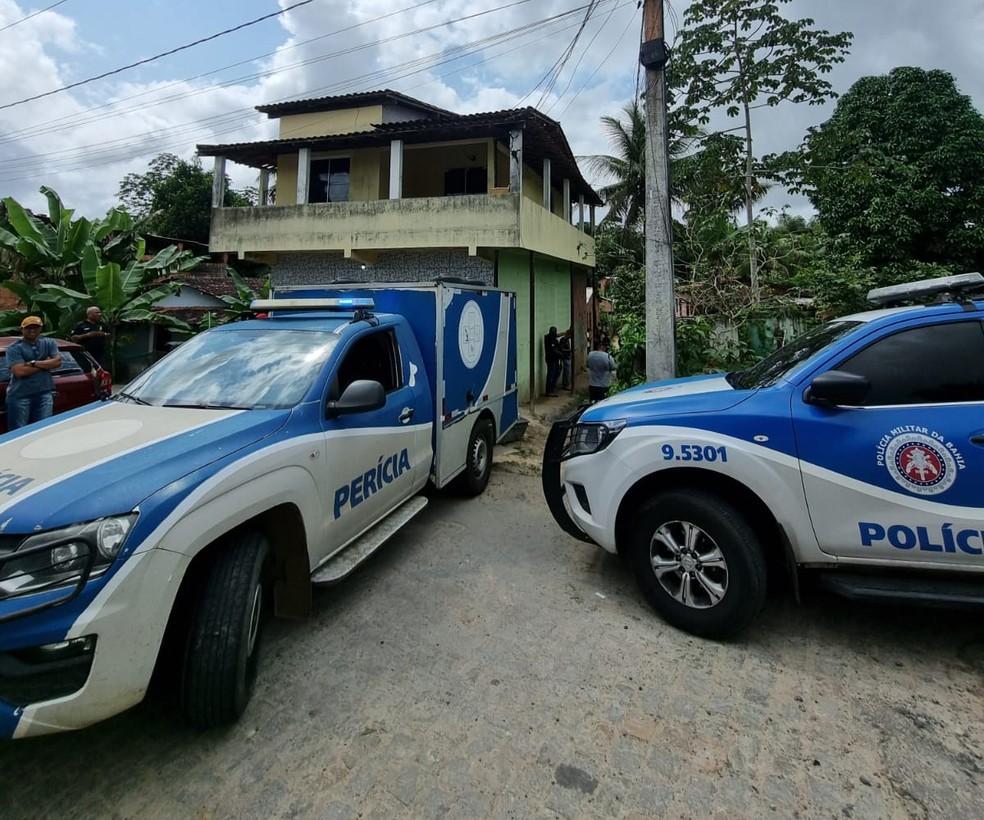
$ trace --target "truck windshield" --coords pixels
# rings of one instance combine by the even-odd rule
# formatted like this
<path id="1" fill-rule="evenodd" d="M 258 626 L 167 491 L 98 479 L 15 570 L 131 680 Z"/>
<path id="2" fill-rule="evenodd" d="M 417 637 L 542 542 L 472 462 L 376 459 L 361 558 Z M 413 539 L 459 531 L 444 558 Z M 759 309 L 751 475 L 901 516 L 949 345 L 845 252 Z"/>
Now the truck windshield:
<path id="1" fill-rule="evenodd" d="M 291 408 L 304 397 L 337 343 L 339 337 L 326 331 L 245 329 L 207 332 L 190 339 L 128 385 L 119 395 L 124 400 L 160 406 L 251 409 Z"/>
<path id="2" fill-rule="evenodd" d="M 727 374 L 728 382 L 737 389 L 754 389 L 773 385 L 795 367 L 809 359 L 862 324 L 855 321 L 836 321 L 813 328 L 749 368 Z"/>

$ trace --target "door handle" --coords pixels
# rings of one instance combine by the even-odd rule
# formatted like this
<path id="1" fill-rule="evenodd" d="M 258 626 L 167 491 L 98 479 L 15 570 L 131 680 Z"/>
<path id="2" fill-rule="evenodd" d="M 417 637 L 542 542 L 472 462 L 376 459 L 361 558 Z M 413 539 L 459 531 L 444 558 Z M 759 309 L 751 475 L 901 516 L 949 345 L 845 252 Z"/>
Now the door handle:
<path id="1" fill-rule="evenodd" d="M 400 424 L 405 424 L 409 423 L 413 416 L 415 411 L 414 408 L 406 407 L 402 411 L 399 417 Z"/>

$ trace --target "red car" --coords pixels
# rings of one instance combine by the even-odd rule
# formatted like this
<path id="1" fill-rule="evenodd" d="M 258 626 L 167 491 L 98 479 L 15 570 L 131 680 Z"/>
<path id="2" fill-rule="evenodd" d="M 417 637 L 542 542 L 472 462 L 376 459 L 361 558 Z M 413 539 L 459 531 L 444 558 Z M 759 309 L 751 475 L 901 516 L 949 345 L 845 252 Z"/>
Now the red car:
<path id="1" fill-rule="evenodd" d="M 82 346 L 72 342 L 55 339 L 62 357 L 61 367 L 52 373 L 55 387 L 54 398 L 54 414 L 79 407 L 111 394 L 112 388 L 112 378 Z M 6 349 L 20 338 L 16 336 L 0 337 L 0 433 L 7 433 L 6 394 L 10 373 L 6 358 Z"/>

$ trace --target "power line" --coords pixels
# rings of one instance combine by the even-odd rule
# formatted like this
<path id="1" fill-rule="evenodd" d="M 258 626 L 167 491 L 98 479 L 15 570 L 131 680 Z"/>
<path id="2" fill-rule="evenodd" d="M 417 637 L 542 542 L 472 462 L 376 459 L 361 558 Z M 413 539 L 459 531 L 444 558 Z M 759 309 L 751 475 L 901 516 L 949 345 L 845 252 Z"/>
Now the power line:
<path id="1" fill-rule="evenodd" d="M 608 61 L 618 48 L 635 19 L 634 13 L 629 19 L 621 34 L 610 51 L 595 68 L 568 103 L 560 114 L 563 117 L 583 91 L 587 88 L 591 81 L 598 72 Z"/>
<path id="2" fill-rule="evenodd" d="M 0 33 L 36 17 L 61 5 L 68 0 L 60 0 L 47 7 L 39 10 L 6 25 L 0 28 Z"/>
<path id="3" fill-rule="evenodd" d="M 315 0 L 300 0 L 292 5 L 278 11 L 270 13 L 208 36 L 158 54 L 95 76 L 13 102 L 0 105 L 0 110 L 4 110 L 88 84 L 101 79 L 118 74 L 216 39 L 259 23 L 282 15 L 292 10 L 312 3 Z"/>
<path id="4" fill-rule="evenodd" d="M 545 86 L 537 102 L 536 107 L 539 107 L 545 100 L 554 87 L 576 46 L 587 24 L 596 8 L 596 0 L 592 0 L 588 7 L 582 24 L 575 34 L 570 45 L 561 57 L 553 74 L 549 81 Z"/>
<path id="5" fill-rule="evenodd" d="M 500 41 L 561 20 L 583 9 L 583 6 L 517 27 L 497 34 L 413 60 L 355 78 L 355 82 L 370 79 L 404 67 L 424 64 L 429 60 L 458 52 L 463 52 L 454 58 L 438 61 L 438 65 L 466 55 L 469 48 L 482 47 L 496 44 Z M 0 165 L 9 164 L 15 166 L 4 169 L 8 172 L 15 170 L 23 170 L 32 165 L 50 169 L 44 158 L 64 154 L 85 155 L 94 148 L 131 140 L 142 135 L 132 135 L 112 140 L 29 156 L 0 160 Z M 143 132 L 147 136 L 162 136 L 165 132 L 172 136 L 185 132 L 198 130 L 194 126 L 209 123 L 220 126 L 232 122 L 232 118 L 241 123 L 243 114 L 254 115 L 254 108 L 250 106 L 179 124 L 161 131 Z M 323 56 L 332 56 L 370 47 L 425 31 L 431 30 L 521 4 L 531 0 L 517 0 L 506 5 L 425 27 L 412 32 L 397 35 L 340 52 Z M 318 88 L 305 90 L 299 94 L 313 94 L 353 86 L 353 81 L 346 80 Z M 206 93 L 214 89 L 208 88 L 193 93 Z M 294 94 L 284 100 L 295 98 L 299 95 Z M 67 157 L 57 161 L 71 161 Z"/>
<path id="6" fill-rule="evenodd" d="M 167 142 L 182 134 L 189 134 L 204 130 L 195 126 L 211 123 L 205 132 L 212 137 L 240 130 L 244 122 L 241 113 L 246 112 L 253 113 L 253 108 L 244 108 L 185 123 L 165 131 L 149 132 L 144 134 L 158 136 L 158 140 L 143 140 L 137 135 L 32 157 L 21 165 L 4 169 L 9 174 L 26 173 L 31 166 L 51 172 L 65 173 L 123 161 L 138 156 L 183 145 L 187 142 Z M 504 32 L 459 46 L 330 85 L 308 90 L 302 94 L 332 93 L 380 79 L 383 75 L 409 68 L 413 69 L 393 79 L 401 79 L 421 73 L 443 64 L 454 62 L 492 45 L 501 44 L 549 26 L 583 10 L 586 6 L 580 6 L 559 14 L 523 25 Z M 443 74 L 423 85 L 500 57 L 524 47 L 527 43 Z M 0 181 L 10 182 L 33 178 L 29 176 L 6 176 Z M 554 30 L 542 39 L 546 39 L 572 27 L 577 23 Z M 63 153 L 75 154 L 51 161 L 44 157 Z M 139 139 L 113 148 L 99 148 L 118 142 L 126 142 L 135 138 Z M 629 5 L 634 0 L 629 0 L 618 7 Z M 601 5 L 613 0 L 599 0 Z"/>
<path id="7" fill-rule="evenodd" d="M 16 140 L 24 136 L 50 133 L 98 120 L 100 117 L 89 119 L 79 119 L 87 114 L 116 106 L 121 103 L 159 93 L 168 89 L 188 83 L 295 49 L 314 42 L 352 31 L 370 24 L 430 5 L 439 0 L 424 0 L 415 4 L 314 37 L 303 40 L 217 68 L 178 80 L 172 81 L 160 86 L 93 106 L 74 113 L 35 123 L 13 131 L 6 131 L 0 143 Z M 176 97 L 152 100 L 150 105 L 157 105 L 164 101 L 182 97 Z M 61 128 L 44 128 L 59 123 L 65 123 Z M 282 67 L 277 71 L 283 71 L 300 64 Z M 117 116 L 122 112 L 118 110 L 113 112 L 113 116 Z M 242 78 L 237 78 L 230 82 L 240 82 Z M 140 107 L 127 110 L 141 110 L 144 106 Z"/>
<path id="8" fill-rule="evenodd" d="M 99 121 L 108 117 L 117 117 L 123 114 L 158 107 L 162 104 L 210 93 L 219 88 L 228 87 L 252 80 L 262 79 L 291 70 L 353 53 L 373 47 L 442 28 L 452 24 L 473 19 L 499 11 L 532 2 L 532 0 L 514 0 L 506 4 L 388 37 L 320 55 L 292 64 L 239 77 L 211 86 L 152 100 L 136 106 L 113 111 L 109 114 L 74 120 L 64 126 L 38 131 L 24 130 L 12 132 L 0 139 L 0 144 L 7 142 L 20 140 L 27 136 L 35 136 Z M 245 112 L 253 112 L 252 106 L 238 110 Z"/>
<path id="9" fill-rule="evenodd" d="M 602 24 L 595 32 L 590 41 L 588 42 L 571 71 L 568 81 L 563 90 L 554 101 L 547 109 L 545 113 L 549 113 L 563 98 L 569 90 L 580 66 L 584 58 L 590 50 L 595 41 L 601 33 L 607 26 L 618 7 L 613 6 L 608 15 Z"/>

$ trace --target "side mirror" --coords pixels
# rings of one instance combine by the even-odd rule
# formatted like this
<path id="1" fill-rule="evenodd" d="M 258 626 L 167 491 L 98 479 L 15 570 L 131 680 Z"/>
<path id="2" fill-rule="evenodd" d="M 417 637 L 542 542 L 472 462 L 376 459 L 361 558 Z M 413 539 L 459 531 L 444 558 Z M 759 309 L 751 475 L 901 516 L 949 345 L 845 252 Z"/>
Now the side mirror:
<path id="1" fill-rule="evenodd" d="M 338 400 L 329 400 L 326 405 L 326 415 L 331 418 L 336 416 L 370 411 L 379 409 L 385 406 L 386 400 L 384 387 L 378 382 L 371 380 L 357 380 L 349 384 Z"/>
<path id="2" fill-rule="evenodd" d="M 814 378 L 804 397 L 805 401 L 815 404 L 856 406 L 861 405 L 869 393 L 871 386 L 870 381 L 865 377 L 839 370 L 831 370 Z"/>

